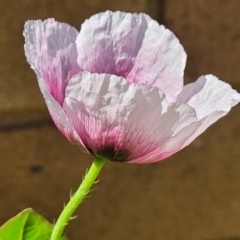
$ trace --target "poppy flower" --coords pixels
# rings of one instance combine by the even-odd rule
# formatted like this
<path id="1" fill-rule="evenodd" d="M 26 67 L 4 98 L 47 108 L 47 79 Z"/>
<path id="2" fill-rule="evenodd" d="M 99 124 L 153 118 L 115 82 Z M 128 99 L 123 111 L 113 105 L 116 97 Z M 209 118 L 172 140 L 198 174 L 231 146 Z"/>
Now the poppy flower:
<path id="1" fill-rule="evenodd" d="M 36 74 L 40 88 L 53 121 L 65 137 L 83 150 L 96 156 L 114 161 L 134 163 L 150 163 L 162 160 L 179 151 L 189 144 L 212 124 L 229 112 L 231 108 L 240 101 L 240 95 L 228 84 L 211 75 L 200 76 L 197 81 L 184 86 L 183 82 L 186 54 L 177 37 L 169 30 L 155 21 L 145 14 L 106 11 L 92 16 L 83 23 L 79 32 L 68 24 L 58 22 L 53 19 L 30 21 L 26 22 L 24 31 L 25 43 L 25 53 L 27 60 Z"/>

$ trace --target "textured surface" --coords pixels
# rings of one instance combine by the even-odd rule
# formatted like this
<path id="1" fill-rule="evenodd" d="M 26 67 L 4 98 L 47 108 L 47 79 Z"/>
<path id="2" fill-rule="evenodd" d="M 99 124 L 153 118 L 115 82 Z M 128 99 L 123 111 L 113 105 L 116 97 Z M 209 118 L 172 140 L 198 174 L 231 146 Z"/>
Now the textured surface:
<path id="1" fill-rule="evenodd" d="M 201 240 L 213 240 L 230 239 L 235 236 L 240 236 L 239 224 L 240 220 L 240 168 L 239 153 L 240 130 L 239 126 L 240 118 L 238 106 L 227 116 L 217 123 L 187 148 L 169 159 L 156 164 L 146 165 L 136 165 L 107 162 L 100 176 L 101 181 L 95 186 L 96 190 L 91 193 L 91 197 L 86 200 L 77 212 L 78 218 L 71 223 L 67 229 L 69 239 L 74 240 L 82 239 L 86 240 L 99 239 L 109 240 L 136 239 L 140 240 L 153 239 L 184 240 L 188 239 Z M 88 155 L 82 154 L 61 137 L 55 128 L 48 126 L 39 128 L 5 133 L 0 133 L 0 150 L 1 154 L 0 169 L 0 193 L 1 197 L 0 206 L 1 211 L 0 224 L 27 206 L 32 207 L 51 221 L 57 216 L 63 205 L 68 199 L 70 189 L 76 189 L 86 169 L 90 164 L 92 158 Z"/>

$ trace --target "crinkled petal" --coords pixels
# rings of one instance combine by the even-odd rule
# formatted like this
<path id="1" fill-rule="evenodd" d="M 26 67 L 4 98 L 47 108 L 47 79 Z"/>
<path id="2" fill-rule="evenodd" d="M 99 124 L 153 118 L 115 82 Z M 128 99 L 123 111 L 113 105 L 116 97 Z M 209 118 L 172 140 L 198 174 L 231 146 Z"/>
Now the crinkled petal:
<path id="1" fill-rule="evenodd" d="M 44 80 L 39 77 L 38 76 L 38 80 L 40 87 L 41 91 L 45 100 L 50 114 L 55 124 L 62 134 L 73 144 L 77 146 L 84 152 L 89 152 L 84 145 L 82 141 L 79 137 L 72 124 L 68 117 L 61 106 L 60 105 L 53 97 L 48 91 L 45 85 L 45 84 Z"/>
<path id="2" fill-rule="evenodd" d="M 205 75 L 207 76 L 202 76 L 197 79 L 197 81 L 186 85 L 178 96 L 178 101 L 188 104 L 196 110 L 197 115 L 199 119 L 201 119 L 217 111 L 222 111 L 228 113 L 233 106 L 237 104 L 240 100 L 240 94 L 235 90 L 227 83 L 220 80 L 215 76 L 211 75 Z"/>
<path id="3" fill-rule="evenodd" d="M 160 161 L 160 154 L 156 155 L 160 150 L 165 140 L 174 135 L 197 120 L 194 109 L 185 104 L 173 103 L 169 103 L 166 98 L 164 93 L 157 88 L 144 85 L 135 85 L 130 83 L 125 79 L 114 75 L 102 74 L 92 74 L 88 72 L 84 72 L 73 77 L 70 81 L 66 89 L 66 96 L 63 107 L 68 116 L 87 149 L 95 155 L 117 161 L 127 161 L 134 162 L 135 159 L 151 156 L 159 157 Z"/>
<path id="4" fill-rule="evenodd" d="M 235 90 L 228 84 L 220 80 L 216 77 L 212 75 L 207 75 L 205 76 L 201 76 L 196 82 L 186 85 L 181 92 L 178 97 L 178 101 L 185 103 L 194 108 L 196 112 L 198 119 L 203 121 L 202 123 L 194 134 L 188 140 L 183 146 L 184 147 L 191 143 L 194 139 L 207 129 L 210 125 L 217 121 L 220 118 L 226 115 L 231 109 L 235 105 L 240 102 L 240 94 Z"/>
<path id="5" fill-rule="evenodd" d="M 26 21 L 23 34 L 25 38 L 25 54 L 29 63 L 33 69 L 45 82 L 49 92 L 59 104 L 63 103 L 66 85 L 71 77 L 77 73 L 80 69 L 77 63 L 77 54 L 75 42 L 78 33 L 76 29 L 64 23 L 60 23 L 52 19 L 48 19 L 42 22 L 41 20 L 33 21 Z"/>
<path id="6" fill-rule="evenodd" d="M 122 12 L 116 12 L 106 11 L 106 12 L 94 15 L 83 23 L 79 34 L 76 41 L 78 54 L 78 62 L 82 69 L 94 73 L 106 73 L 124 77 L 130 82 L 140 84 L 152 85 L 161 89 L 166 94 L 169 99 L 175 99 L 175 96 L 182 90 L 183 84 L 183 73 L 186 61 L 186 55 L 183 48 L 174 34 L 163 26 L 154 21 L 147 15 L 142 13 L 138 14 L 134 14 Z"/>

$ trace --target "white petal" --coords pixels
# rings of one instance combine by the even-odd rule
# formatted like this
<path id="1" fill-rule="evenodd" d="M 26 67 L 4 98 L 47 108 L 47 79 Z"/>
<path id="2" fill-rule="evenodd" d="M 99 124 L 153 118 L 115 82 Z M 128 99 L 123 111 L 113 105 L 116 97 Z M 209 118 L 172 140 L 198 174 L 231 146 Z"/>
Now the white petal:
<path id="1" fill-rule="evenodd" d="M 80 70 L 79 66 L 77 64 L 77 53 L 75 43 L 74 43 L 78 33 L 76 29 L 64 23 L 60 23 L 52 19 L 48 19 L 42 22 L 41 20 L 33 21 L 27 21 L 25 24 L 25 28 L 23 33 L 25 38 L 25 54 L 29 63 L 36 73 L 38 75 L 45 81 L 47 89 L 58 102 L 62 105 L 66 85 L 70 78 Z"/>
<path id="2" fill-rule="evenodd" d="M 28 61 L 33 67 L 37 67 L 37 60 L 38 56 L 42 53 L 44 47 L 50 56 L 54 57 L 58 51 L 67 48 L 71 43 L 75 42 L 78 33 L 76 29 L 72 27 L 65 23 L 60 23 L 52 19 L 48 19 L 44 21 L 39 20 L 33 21 L 34 20 L 26 21 L 23 34 L 25 38 L 25 53 Z"/>
<path id="3" fill-rule="evenodd" d="M 77 38 L 76 42 L 78 50 L 78 64 L 85 70 L 94 73 L 106 73 L 124 77 L 130 82 L 141 83 L 158 87 L 170 98 L 174 98 L 181 90 L 183 86 L 183 73 L 186 61 L 186 55 L 183 48 L 174 34 L 163 26 L 158 23 L 145 14 L 135 14 L 120 12 L 116 12 L 106 11 L 106 12 L 94 15 L 83 23 L 81 29 L 80 33 Z"/>
<path id="4" fill-rule="evenodd" d="M 198 118 L 200 119 L 211 114 L 216 111 L 222 111 L 227 113 L 230 109 L 240 101 L 240 94 L 235 90 L 228 84 L 220 80 L 216 77 L 212 75 L 207 75 L 205 76 L 201 76 L 196 82 L 186 85 L 178 96 L 178 101 L 189 104 L 191 106 L 196 110 Z"/>
<path id="5" fill-rule="evenodd" d="M 189 84 L 184 87 L 182 92 L 178 95 L 178 100 L 184 103 L 188 104 L 195 109 L 198 118 L 202 123 L 197 130 L 186 142 L 183 146 L 184 147 L 191 143 L 193 140 L 203 132 L 212 124 L 222 117 L 226 115 L 231 109 L 235 105 L 240 102 L 240 94 L 235 90 L 228 84 L 220 80 L 216 77 L 212 75 L 208 75 L 204 76 L 201 76 L 196 82 Z"/>

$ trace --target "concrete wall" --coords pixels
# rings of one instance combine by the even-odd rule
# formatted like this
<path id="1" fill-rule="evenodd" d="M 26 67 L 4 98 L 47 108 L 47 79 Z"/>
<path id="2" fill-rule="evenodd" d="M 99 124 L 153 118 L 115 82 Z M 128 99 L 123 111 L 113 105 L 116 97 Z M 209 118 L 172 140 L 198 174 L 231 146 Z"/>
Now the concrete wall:
<path id="1" fill-rule="evenodd" d="M 239 89 L 240 87 L 240 79 L 239 81 L 240 70 L 239 66 L 240 60 L 240 19 L 239 15 L 240 9 L 240 2 L 237 0 L 224 1 L 226 0 L 213 0 L 209 1 L 205 0 L 196 0 L 192 1 L 186 0 L 166 0 L 164 7 L 164 22 L 180 39 L 188 55 L 188 61 L 186 70 L 187 80 L 194 81 L 200 74 L 212 73 L 216 75 L 221 79 L 230 83 Z"/>

